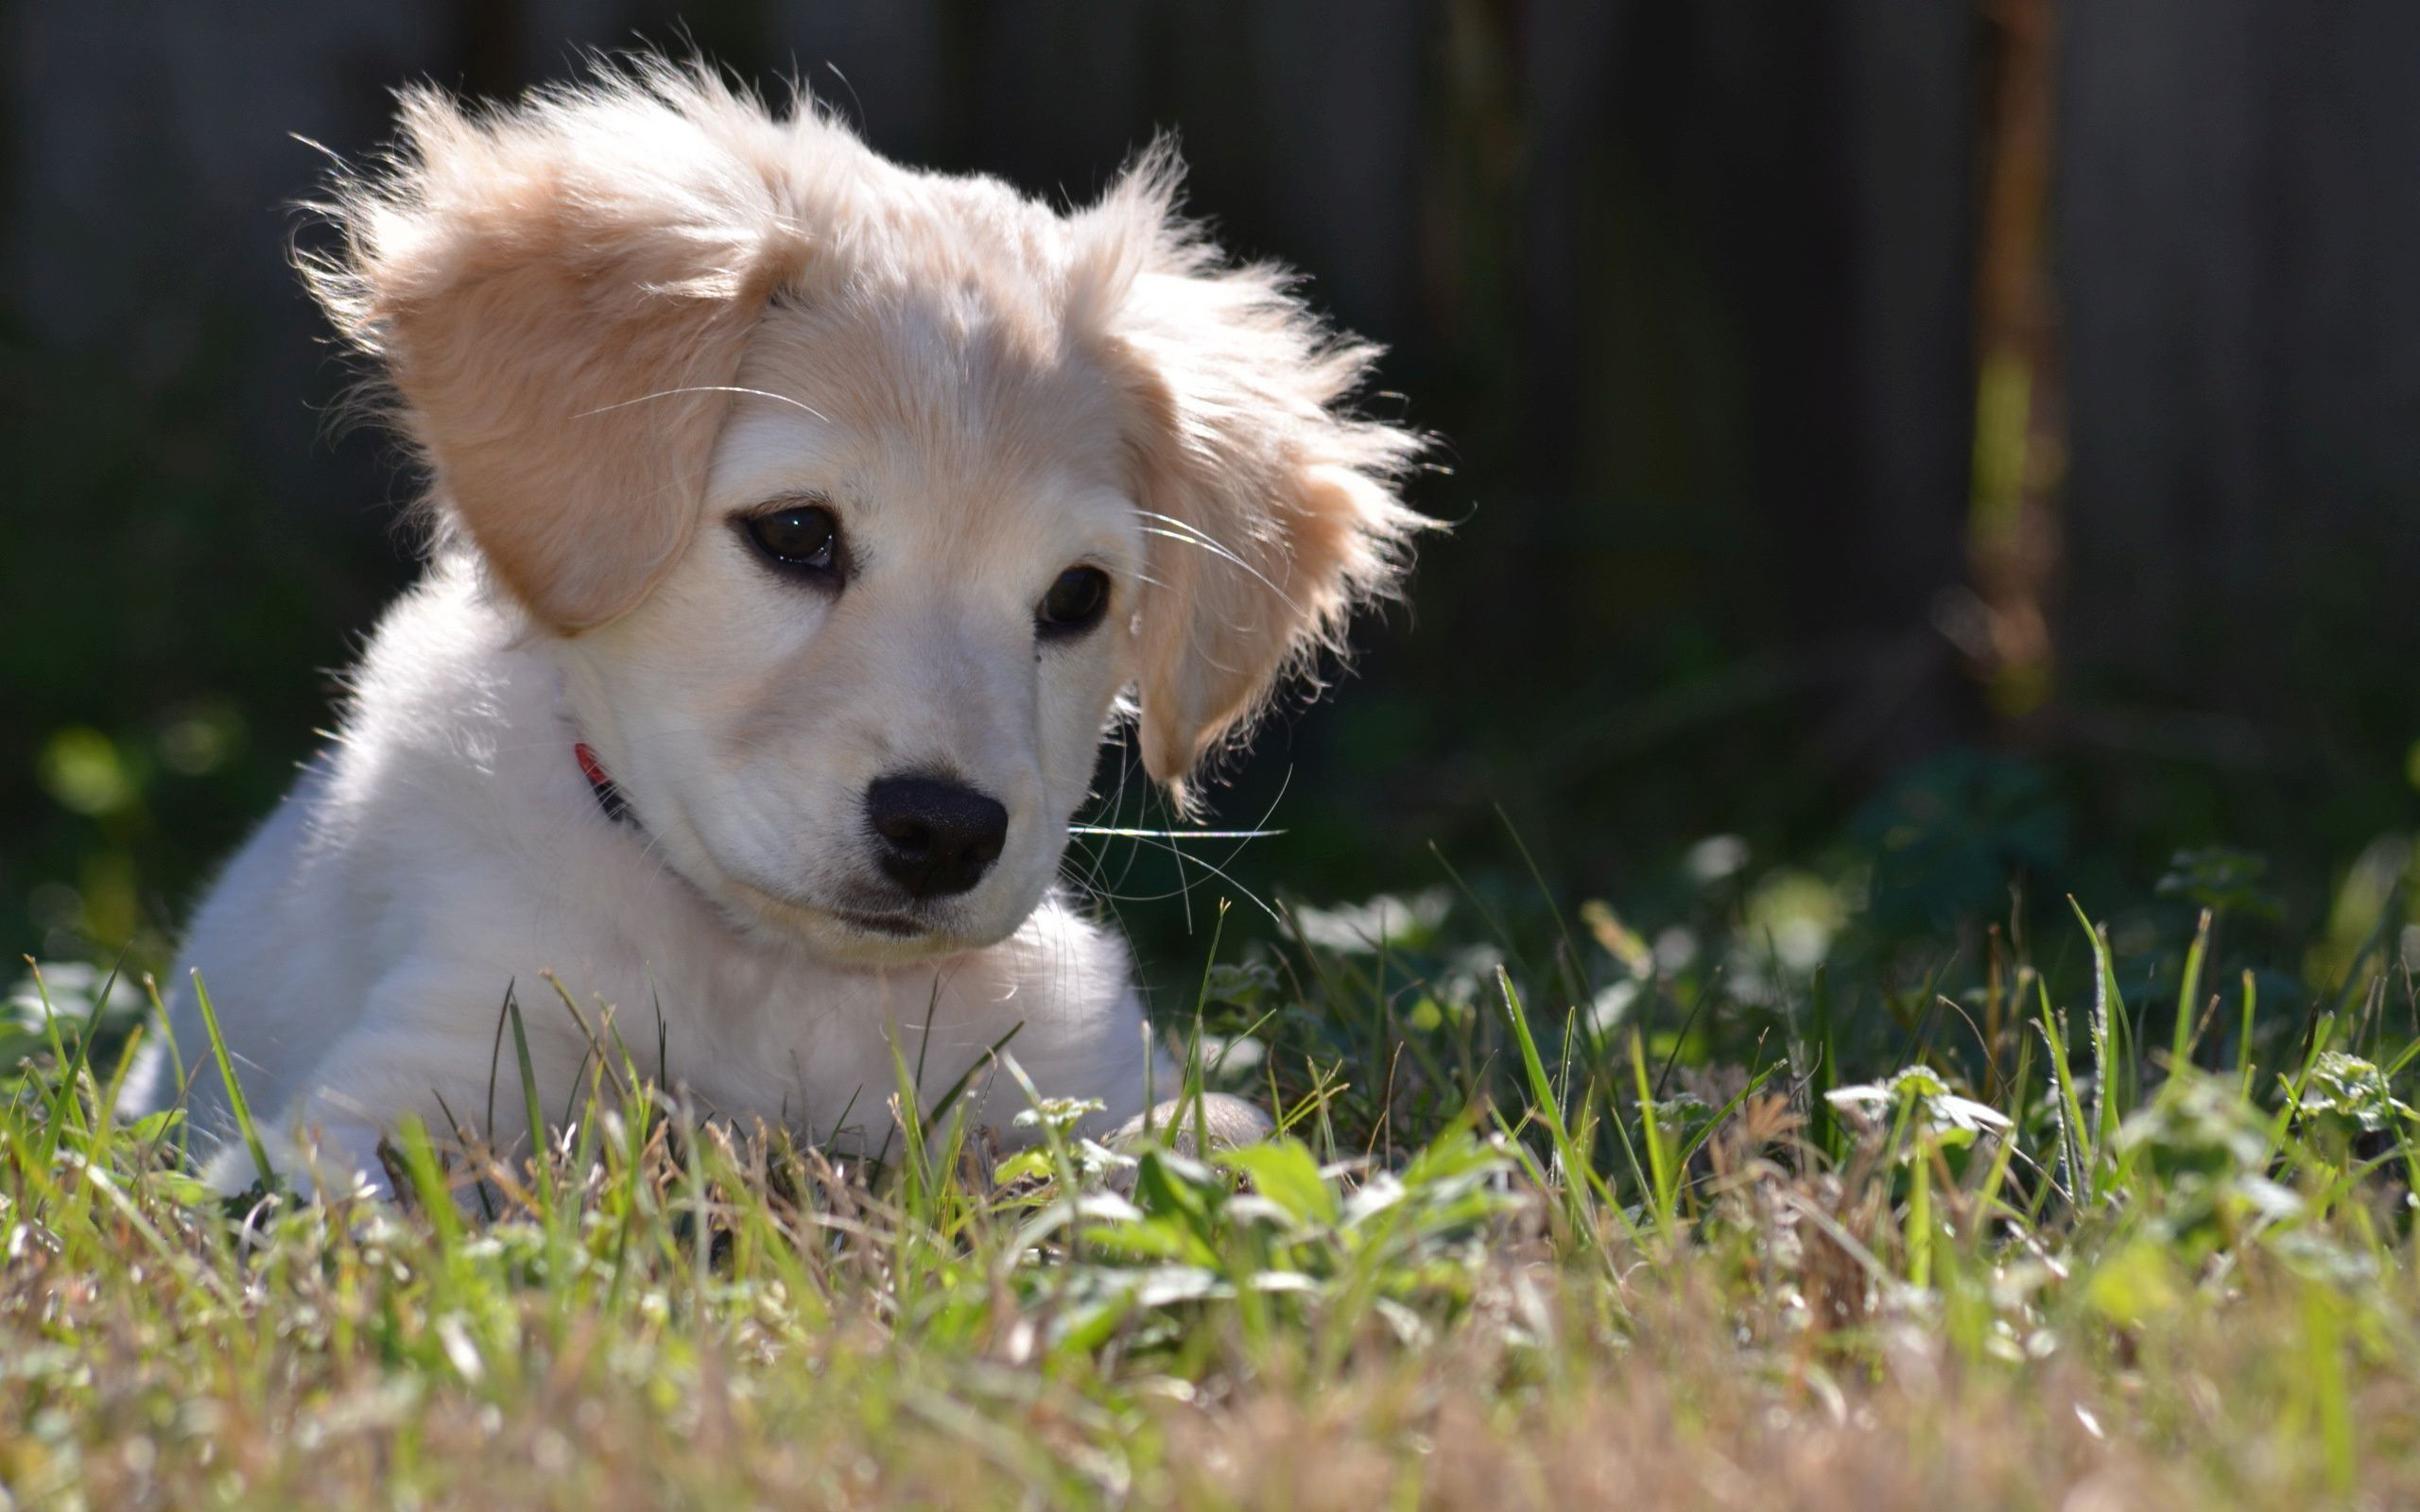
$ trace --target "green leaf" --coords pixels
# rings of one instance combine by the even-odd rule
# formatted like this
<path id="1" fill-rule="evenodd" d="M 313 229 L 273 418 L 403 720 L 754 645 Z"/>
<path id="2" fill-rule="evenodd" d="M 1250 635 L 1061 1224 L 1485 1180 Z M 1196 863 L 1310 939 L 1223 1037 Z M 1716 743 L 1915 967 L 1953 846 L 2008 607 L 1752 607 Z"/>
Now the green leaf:
<path id="1" fill-rule="evenodd" d="M 1324 1228 L 1333 1228 L 1341 1216 L 1341 1203 L 1334 1188 L 1322 1177 L 1317 1162 L 1308 1148 L 1300 1142 L 1289 1138 L 1227 1151 L 1219 1158 L 1219 1164 L 1247 1177 L 1257 1192 L 1301 1222 Z"/>

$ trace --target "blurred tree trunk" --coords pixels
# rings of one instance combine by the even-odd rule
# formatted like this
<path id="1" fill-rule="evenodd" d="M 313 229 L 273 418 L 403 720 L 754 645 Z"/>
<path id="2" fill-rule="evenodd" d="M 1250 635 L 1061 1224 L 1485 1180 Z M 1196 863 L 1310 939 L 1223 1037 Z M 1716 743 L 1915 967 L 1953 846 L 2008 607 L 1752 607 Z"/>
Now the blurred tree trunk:
<path id="1" fill-rule="evenodd" d="M 2049 632 L 2049 607 L 2064 552 L 2057 504 L 2066 453 L 2064 363 L 2047 225 L 2054 159 L 2058 0 L 1994 0 L 1983 8 L 1988 26 L 1984 191 L 1977 261 L 1977 419 L 1969 552 L 1978 589 L 1974 596 L 1955 595 L 1945 605 L 1944 626 L 1985 681 L 1992 711 L 2011 731 L 2037 732 L 2055 688 L 2055 649 Z"/>
<path id="2" fill-rule="evenodd" d="M 2141 0 L 2074 8 L 2066 41 L 2061 269 L 2071 365 L 2072 462 L 2067 491 L 2073 558 L 2062 641 L 2089 698 L 2085 732 L 2221 765 L 2272 762 L 2285 741 L 2303 751 L 2362 746 L 2373 767 L 2412 736 L 2408 669 L 2420 653 L 2412 586 L 2420 562 L 2420 7 L 2385 0 L 2295 6 L 2256 0 Z"/>
<path id="3" fill-rule="evenodd" d="M 1581 431 L 1566 444 L 1543 446 L 1535 488 L 1698 513 L 1703 536 L 1673 541 L 1692 526 L 1641 519 L 1628 546 L 1683 546 L 1731 570 L 1696 587 L 1749 642 L 1782 642 L 1820 669 L 1819 755 L 1871 770 L 1916 755 L 1969 728 L 1971 694 L 1931 625 L 1936 599 L 1964 577 L 1963 536 L 1970 478 L 1976 118 L 1975 25 L 1964 8 L 1917 0 L 1825 0 L 1801 4 L 1622 5 L 1537 7 L 1526 43 L 1538 79 L 1533 195 L 1526 409 Z"/>

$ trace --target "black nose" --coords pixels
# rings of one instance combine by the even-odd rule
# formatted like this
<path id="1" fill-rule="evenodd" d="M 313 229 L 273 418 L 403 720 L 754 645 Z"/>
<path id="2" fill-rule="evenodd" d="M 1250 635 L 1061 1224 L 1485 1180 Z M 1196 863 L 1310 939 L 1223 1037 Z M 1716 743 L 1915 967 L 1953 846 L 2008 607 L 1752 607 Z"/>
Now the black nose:
<path id="1" fill-rule="evenodd" d="M 868 819 L 881 842 L 879 858 L 884 870 L 917 899 L 956 895 L 973 888 L 1002 850 L 1009 824 L 1009 813 L 1000 803 L 969 786 L 921 777 L 877 779 L 868 788 Z"/>

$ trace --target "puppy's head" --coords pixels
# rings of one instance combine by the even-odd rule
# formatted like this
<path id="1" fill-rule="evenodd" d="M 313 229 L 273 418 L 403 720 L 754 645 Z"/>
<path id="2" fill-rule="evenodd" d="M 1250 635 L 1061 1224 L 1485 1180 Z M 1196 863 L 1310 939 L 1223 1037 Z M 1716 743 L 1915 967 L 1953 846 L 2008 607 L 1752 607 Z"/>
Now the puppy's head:
<path id="1" fill-rule="evenodd" d="M 675 867 L 740 919 L 804 936 L 832 958 L 879 964 L 990 943 L 1015 929 L 1051 881 L 1119 694 L 1131 691 L 1147 768 L 1176 792 L 1210 750 L 1242 731 L 1286 674 L 1336 639 L 1353 604 L 1391 587 L 1413 517 L 1392 491 L 1414 438 L 1340 412 L 1372 352 L 1323 332 L 1271 268 L 1231 268 L 1175 215 L 1173 160 L 1151 154 L 1094 206 L 1064 216 L 992 180 L 925 175 L 888 163 L 811 110 L 781 121 L 704 73 L 654 66 L 481 117 L 428 92 L 406 97 L 403 146 L 385 172 L 339 186 L 345 251 L 309 271 L 338 327 L 384 364 L 446 534 L 473 548 L 564 670 L 570 715 Z"/>

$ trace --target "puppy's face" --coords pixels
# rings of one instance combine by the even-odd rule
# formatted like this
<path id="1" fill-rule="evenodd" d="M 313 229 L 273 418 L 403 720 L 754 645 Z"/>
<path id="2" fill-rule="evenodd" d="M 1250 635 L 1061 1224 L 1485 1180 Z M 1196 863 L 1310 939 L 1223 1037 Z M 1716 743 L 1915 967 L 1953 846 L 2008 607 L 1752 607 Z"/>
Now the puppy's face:
<path id="1" fill-rule="evenodd" d="M 1117 398 L 1098 363 L 970 307 L 948 309 L 911 287 L 820 307 L 771 310 L 752 335 L 684 554 L 633 610 L 562 646 L 585 734 L 670 862 L 738 918 L 802 935 L 829 957 L 875 964 L 994 942 L 1014 930 L 1053 879 L 1115 694 L 1132 681 L 1149 539 L 1123 456 Z"/>
<path id="2" fill-rule="evenodd" d="M 1113 703 L 1131 690 L 1143 765 L 1178 796 L 1202 753 L 1245 729 L 1285 673 L 1337 639 L 1352 606 L 1392 586 L 1414 518 L 1391 489 L 1417 440 L 1341 411 L 1373 352 L 1322 328 L 1273 268 L 1231 268 L 1174 214 L 1174 162 L 1150 153 L 1097 204 L 1064 215 L 993 181 L 905 171 L 810 111 L 781 120 L 704 73 L 643 65 L 515 110 L 476 115 L 430 92 L 406 96 L 403 142 L 388 172 L 337 186 L 345 251 L 306 270 L 338 329 L 386 368 L 402 427 L 430 466 L 438 518 L 525 610 L 563 668 L 571 713 L 665 857 L 740 920 L 802 937 L 833 958 L 876 964 L 983 945 L 1013 931 L 1049 884 Z"/>

